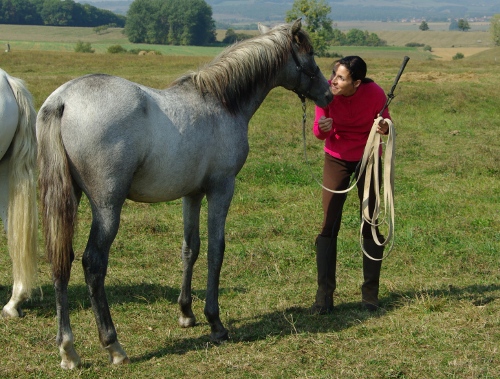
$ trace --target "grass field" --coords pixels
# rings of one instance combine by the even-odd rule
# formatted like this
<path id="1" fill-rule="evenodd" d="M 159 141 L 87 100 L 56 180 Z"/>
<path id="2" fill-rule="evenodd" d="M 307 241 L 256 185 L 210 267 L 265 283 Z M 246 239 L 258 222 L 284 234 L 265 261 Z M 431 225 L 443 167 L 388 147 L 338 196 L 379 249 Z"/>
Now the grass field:
<path id="1" fill-rule="evenodd" d="M 304 161 L 301 104 L 296 95 L 282 89 L 274 89 L 252 119 L 249 128 L 250 155 L 237 180 L 237 188 L 228 217 L 226 254 L 220 281 L 221 319 L 230 332 L 231 341 L 216 347 L 209 340 L 210 329 L 203 315 L 206 280 L 206 228 L 202 228 L 202 249 L 193 280 L 194 308 L 199 324 L 194 328 L 182 329 L 176 324 L 179 313 L 176 303 L 181 281 L 182 210 L 180 201 L 158 204 L 125 203 L 120 230 L 112 248 L 106 285 L 111 309 L 120 340 L 132 360 L 130 365 L 115 368 L 108 363 L 106 352 L 100 347 L 80 264 L 90 224 L 89 206 L 85 200 L 80 208 L 78 233 L 75 240 L 76 259 L 70 284 L 70 310 L 76 346 L 85 365 L 74 372 L 61 371 L 56 343 L 55 305 L 50 270 L 40 244 L 39 288 L 24 308 L 26 316 L 19 320 L 0 319 L 0 378 L 9 378 L 287 378 L 500 378 L 500 215 L 498 211 L 500 196 L 500 151 L 497 89 L 500 83 L 500 48 L 490 49 L 460 60 L 436 60 L 417 50 L 394 46 L 383 49 L 357 49 L 367 60 L 370 75 L 388 91 L 405 53 L 411 56 L 390 108 L 397 130 L 396 171 L 396 238 L 394 251 L 383 264 L 381 284 L 381 309 L 373 315 L 360 308 L 361 255 L 358 243 L 358 212 L 354 194 L 349 195 L 339 243 L 338 284 L 335 313 L 327 316 L 308 315 L 315 291 L 314 239 L 321 224 L 320 188 L 312 178 L 321 174 L 322 144 L 307 133 L 306 145 L 310 166 Z M 164 88 L 176 77 L 207 62 L 213 53 L 184 56 L 143 56 L 77 53 L 44 49 L 16 49 L 0 56 L 0 67 L 15 76 L 24 79 L 34 96 L 37 110 L 48 95 L 62 83 L 81 75 L 97 71 L 117 75 L 156 88 Z M 4 304 L 11 294 L 11 267 L 3 234 L 0 239 L 0 299 Z M 324 74 L 330 71 L 331 59 L 317 59 Z M 308 102 L 307 124 L 310 128 L 315 108 Z M 202 226 L 206 220 L 206 204 L 202 205 Z M 75 42 L 68 36 L 68 46 Z"/>

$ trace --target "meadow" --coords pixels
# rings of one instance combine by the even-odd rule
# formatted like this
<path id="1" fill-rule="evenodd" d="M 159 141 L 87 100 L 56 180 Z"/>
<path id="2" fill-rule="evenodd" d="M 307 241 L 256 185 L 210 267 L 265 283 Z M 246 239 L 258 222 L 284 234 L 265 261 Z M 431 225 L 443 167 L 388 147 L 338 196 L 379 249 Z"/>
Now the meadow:
<path id="1" fill-rule="evenodd" d="M 309 315 L 316 285 L 314 241 L 321 225 L 321 189 L 315 180 L 322 174 L 322 143 L 306 132 L 307 162 L 304 158 L 301 103 L 295 94 L 280 88 L 273 90 L 252 119 L 249 128 L 250 155 L 239 176 L 227 224 L 226 252 L 220 283 L 221 320 L 230 331 L 230 341 L 219 346 L 209 342 L 210 329 L 203 315 L 206 281 L 206 202 L 202 214 L 202 248 L 193 279 L 194 309 L 199 325 L 185 330 L 177 325 L 181 275 L 182 213 L 180 200 L 158 204 L 125 203 L 120 230 L 111 250 L 106 286 L 112 315 L 121 341 L 132 363 L 114 368 L 99 343 L 80 264 L 90 224 L 89 206 L 84 199 L 79 211 L 79 225 L 75 243 L 75 258 L 69 292 L 72 324 L 77 349 L 83 358 L 83 367 L 72 373 L 61 370 L 55 341 L 56 327 L 55 304 L 50 269 L 40 240 L 39 287 L 24 307 L 25 318 L 17 320 L 0 319 L 0 378 L 261 378 L 500 378 L 500 159 L 499 124 L 500 48 L 494 48 L 457 60 L 441 60 L 415 48 L 389 46 L 383 49 L 353 48 L 346 50 L 366 57 L 370 75 L 388 92 L 405 54 L 411 57 L 389 108 L 397 130 L 395 187 L 396 233 L 394 249 L 383 264 L 381 282 L 381 310 L 370 314 L 360 307 L 361 255 L 358 239 L 358 209 L 354 193 L 348 197 L 339 243 L 338 284 L 333 315 Z M 0 55 L 0 67 L 14 76 L 24 79 L 33 95 L 37 110 L 52 91 L 71 78 L 94 72 L 113 74 L 156 88 L 164 88 L 175 78 L 208 62 L 217 50 L 155 56 L 112 54 L 84 54 L 57 48 L 59 43 L 74 45 L 74 38 L 60 42 L 41 36 L 42 28 L 36 37 L 39 48 L 16 49 Z M 4 234 L 0 235 L 0 299 L 5 304 L 11 292 L 11 268 Z M 325 76 L 330 72 L 332 59 L 316 59 Z M 307 129 L 311 127 L 314 114 L 313 103 L 307 102 Z M 52 49 L 40 48 L 50 42 Z"/>

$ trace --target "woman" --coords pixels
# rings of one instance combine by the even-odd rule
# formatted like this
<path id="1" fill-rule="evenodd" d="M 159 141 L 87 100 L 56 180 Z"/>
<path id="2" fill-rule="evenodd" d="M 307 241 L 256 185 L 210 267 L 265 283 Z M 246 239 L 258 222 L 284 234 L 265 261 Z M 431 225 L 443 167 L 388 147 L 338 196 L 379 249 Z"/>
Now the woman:
<path id="1" fill-rule="evenodd" d="M 367 67 L 363 59 L 357 56 L 347 56 L 335 62 L 331 80 L 331 90 L 334 96 L 332 102 L 325 108 L 316 107 L 316 114 L 313 131 L 317 138 L 325 141 L 325 154 L 323 174 L 323 186 L 334 191 L 344 190 L 348 188 L 352 174 L 357 174 L 356 170 L 363 153 L 372 126 L 386 102 L 386 96 L 382 88 L 372 80 L 366 77 Z M 333 310 L 333 295 L 336 285 L 337 238 L 340 227 L 343 207 L 347 194 L 334 193 L 323 189 L 322 200 L 324 215 L 322 229 L 316 240 L 316 257 L 318 277 L 318 286 L 315 302 L 310 310 L 314 313 L 326 314 Z M 372 312 L 378 308 L 378 293 L 381 261 L 375 261 L 363 255 L 363 269 L 364 281 L 362 285 L 362 304 Z M 364 223 L 363 232 L 363 247 L 370 256 L 380 259 L 383 255 L 383 247 L 375 244 L 369 224 Z M 390 126 L 386 120 L 391 118 L 386 108 L 382 115 L 383 119 L 378 124 L 377 133 L 387 134 Z M 357 184 L 358 195 L 361 209 L 364 185 L 364 172 Z M 374 204 L 373 188 L 370 188 L 369 210 L 373 212 Z M 381 235 L 378 240 L 384 240 Z"/>

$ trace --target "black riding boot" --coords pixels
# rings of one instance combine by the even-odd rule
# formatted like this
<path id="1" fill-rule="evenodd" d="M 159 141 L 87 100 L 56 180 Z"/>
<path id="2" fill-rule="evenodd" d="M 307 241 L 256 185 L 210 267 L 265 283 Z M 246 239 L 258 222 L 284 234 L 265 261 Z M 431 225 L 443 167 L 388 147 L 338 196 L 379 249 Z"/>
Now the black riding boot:
<path id="1" fill-rule="evenodd" d="M 319 235 L 316 240 L 316 252 L 317 274 L 318 289 L 317 290 L 315 301 L 311 308 L 311 313 L 316 314 L 324 314 L 331 313 L 334 307 L 333 294 L 336 287 L 336 278 L 337 238 L 324 237 Z"/>
<path id="2" fill-rule="evenodd" d="M 379 284 L 380 275 L 382 260 L 374 261 L 363 254 L 363 271 L 364 281 L 362 285 L 362 303 L 367 310 L 374 311 L 378 309 L 379 301 L 378 302 Z M 379 259 L 383 257 L 384 246 L 377 245 L 373 239 L 363 239 L 363 246 L 365 250 L 371 257 Z"/>

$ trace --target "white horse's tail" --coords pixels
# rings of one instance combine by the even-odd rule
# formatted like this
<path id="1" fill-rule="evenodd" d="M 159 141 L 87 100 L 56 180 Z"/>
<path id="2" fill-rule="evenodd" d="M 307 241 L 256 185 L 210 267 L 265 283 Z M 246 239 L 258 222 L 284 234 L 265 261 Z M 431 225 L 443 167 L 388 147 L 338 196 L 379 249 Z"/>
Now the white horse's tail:
<path id="1" fill-rule="evenodd" d="M 14 291 L 24 296 L 29 297 L 37 279 L 38 218 L 36 192 L 36 164 L 37 150 L 35 125 L 36 119 L 36 112 L 34 108 L 32 96 L 21 79 L 7 76 L 8 80 L 18 104 L 19 112 L 19 123 L 11 147 L 11 155 L 9 165 L 9 200 L 7 234 L 9 251 L 13 266 Z M 17 284 L 21 287 L 16 289 Z"/>
<path id="2" fill-rule="evenodd" d="M 40 110 L 37 119 L 38 160 L 39 176 L 38 182 L 39 186 L 43 231 L 47 256 L 52 265 L 53 279 L 56 281 L 60 279 L 69 279 L 71 265 L 73 257 L 72 242 L 76 224 L 76 218 L 78 203 L 76 198 L 68 161 L 61 135 L 61 120 L 64 110 L 64 105 L 60 97 L 53 96 L 48 98 Z"/>

